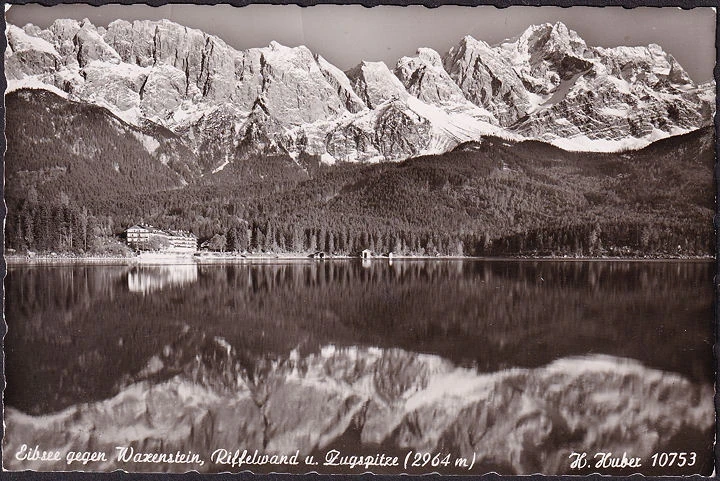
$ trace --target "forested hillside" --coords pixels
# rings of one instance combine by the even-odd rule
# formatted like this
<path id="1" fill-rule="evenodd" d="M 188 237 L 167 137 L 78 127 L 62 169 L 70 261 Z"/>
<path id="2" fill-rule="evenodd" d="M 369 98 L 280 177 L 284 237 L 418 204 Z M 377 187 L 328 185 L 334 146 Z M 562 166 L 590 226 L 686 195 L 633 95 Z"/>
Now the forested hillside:
<path id="1" fill-rule="evenodd" d="M 700 255 L 714 253 L 712 219 L 714 208 L 713 174 L 714 140 L 711 128 L 657 142 L 641 150 L 618 153 L 572 153 L 535 141 L 514 143 L 490 137 L 458 146 L 453 152 L 394 163 L 321 165 L 316 157 L 304 155 L 295 160 L 283 155 L 239 158 L 214 174 L 199 175 L 195 156 L 172 134 L 157 128 L 143 132 L 127 126 L 103 109 L 72 103 L 47 92 L 23 91 L 9 95 L 6 167 L 8 214 L 6 239 L 8 247 L 18 249 L 88 251 L 99 237 L 119 234 L 126 226 L 142 221 L 161 227 L 191 230 L 203 240 L 218 236 L 229 250 L 355 253 L 367 247 L 379 253 L 477 255 Z"/>
<path id="2" fill-rule="evenodd" d="M 111 234 L 116 230 L 113 221 L 114 202 L 146 192 L 166 191 L 182 187 L 199 175 L 196 159 L 175 135 L 161 127 L 152 124 L 143 130 L 128 125 L 100 107 L 68 101 L 50 92 L 42 90 L 23 90 L 6 95 L 7 150 L 5 157 L 5 197 L 8 207 L 8 219 L 6 227 L 6 240 L 8 247 L 47 250 L 87 250 L 96 234 Z"/>

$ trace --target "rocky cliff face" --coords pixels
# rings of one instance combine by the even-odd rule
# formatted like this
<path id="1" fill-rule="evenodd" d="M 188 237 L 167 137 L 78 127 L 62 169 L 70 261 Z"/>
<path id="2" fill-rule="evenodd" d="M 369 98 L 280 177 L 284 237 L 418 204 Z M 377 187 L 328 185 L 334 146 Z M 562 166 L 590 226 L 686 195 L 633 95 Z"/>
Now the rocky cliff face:
<path id="1" fill-rule="evenodd" d="M 376 108 L 386 101 L 396 99 L 401 99 L 406 97 L 407 93 L 403 85 L 393 74 L 383 62 L 364 62 L 348 72 L 348 76 L 352 83 L 354 89 L 364 101 L 368 107 L 372 109 Z"/>
<path id="2" fill-rule="evenodd" d="M 426 103 L 438 105 L 461 103 L 466 100 L 461 89 L 444 69 L 440 55 L 434 50 L 427 48 L 419 48 L 416 57 L 404 57 L 399 60 L 394 73 L 402 82 L 409 93 Z"/>
<path id="3" fill-rule="evenodd" d="M 344 104 L 346 109 L 353 113 L 359 112 L 367 107 L 361 98 L 354 91 L 349 79 L 346 74 L 323 58 L 319 54 L 316 58 L 318 65 L 329 84 L 334 87 L 339 97 Z"/>
<path id="4" fill-rule="evenodd" d="M 571 79 L 576 75 L 586 71 L 593 65 L 586 57 L 588 53 L 587 44 L 574 32 L 561 23 L 532 26 L 518 37 L 502 43 L 493 50 L 507 61 L 516 71 L 529 92 L 540 95 L 552 94 L 562 83 Z"/>
<path id="5" fill-rule="evenodd" d="M 327 161 L 395 160 L 421 154 L 447 151 L 463 141 L 475 140 L 487 134 L 539 139 L 577 150 L 609 150 L 642 146 L 658 138 L 692 130 L 711 123 L 714 110 L 714 84 L 696 86 L 677 61 L 658 46 L 602 48 L 591 47 L 563 24 L 532 26 L 517 37 L 493 46 L 468 36 L 443 56 L 429 48 L 420 48 L 415 57 L 403 57 L 392 70 L 382 62 L 363 62 L 346 73 L 304 47 L 285 47 L 273 41 L 268 47 L 238 51 L 217 37 L 167 21 L 114 21 L 105 28 L 92 25 L 89 21 L 57 20 L 48 28 L 8 26 L 5 65 L 10 90 L 25 87 L 55 89 L 77 100 L 105 107 L 132 124 L 157 123 L 181 135 L 200 157 L 206 157 L 205 168 L 212 171 L 252 151 L 318 155 Z"/>
<path id="6" fill-rule="evenodd" d="M 492 48 L 486 43 L 467 36 L 458 45 L 450 50 L 444 60 L 445 69 L 461 89 L 468 100 L 491 111 L 502 125 L 510 125 L 521 116 L 527 113 L 531 106 L 528 92 L 515 70 Z"/>
<path id="7" fill-rule="evenodd" d="M 666 447 L 667 440 L 690 431 L 709 434 L 713 426 L 712 385 L 696 385 L 678 375 L 646 368 L 635 361 L 605 356 L 565 359 L 534 369 L 510 369 L 489 373 L 458 367 L 440 357 L 392 349 L 326 346 L 305 356 L 294 351 L 279 359 L 246 359 L 222 338 L 210 338 L 188 331 L 148 360 L 142 371 L 118 381 L 117 394 L 109 399 L 71 407 L 54 414 L 35 417 L 7 408 L 4 463 L 7 469 L 69 469 L 64 462 L 18 462 L 13 455 L 24 442 L 69 449 L 109 452 L 107 461 L 81 466 L 83 470 L 176 471 L 238 471 L 242 470 L 306 472 L 313 470 L 358 473 L 358 469 L 293 466 L 229 466 L 211 463 L 210 454 L 217 448 L 257 450 L 269 454 L 314 454 L 322 461 L 325 452 L 335 447 L 355 456 L 365 447 L 382 446 L 381 451 L 392 455 L 412 451 L 447 453 L 476 460 L 474 474 L 496 471 L 502 474 L 569 474 L 568 452 L 622 451 L 633 446 L 633 456 L 646 457 Z M 197 452 L 205 461 L 204 465 L 117 463 L 115 446 L 131 446 L 139 452 Z M 392 472 L 468 473 L 451 465 L 411 469 L 395 468 Z M 342 438 L 352 432 L 357 439 L 350 448 L 342 447 Z"/>
<path id="8" fill-rule="evenodd" d="M 659 46 L 602 48 L 588 46 L 576 33 L 560 23 L 532 27 L 515 39 L 503 42 L 493 49 L 503 56 L 518 74 L 531 97 L 532 106 L 509 127 L 524 136 L 550 141 L 562 147 L 578 150 L 626 145 L 630 139 L 654 140 L 671 134 L 693 130 L 699 125 L 710 125 L 713 113 L 714 85 L 695 85 L 676 60 Z"/>

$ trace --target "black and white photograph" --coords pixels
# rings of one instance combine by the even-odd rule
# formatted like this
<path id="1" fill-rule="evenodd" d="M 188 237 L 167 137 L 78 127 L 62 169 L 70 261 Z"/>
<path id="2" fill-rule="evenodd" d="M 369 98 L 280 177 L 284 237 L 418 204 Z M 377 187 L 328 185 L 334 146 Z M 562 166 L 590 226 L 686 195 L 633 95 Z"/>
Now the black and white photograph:
<path id="1" fill-rule="evenodd" d="M 715 8 L 460 6 L 269 5 L 109 4 L 5 5 L 5 52 L 4 259 L 5 377 L 2 470 L 13 471 L 139 472 L 503 475 L 710 475 L 715 472 L 715 230 Z"/>

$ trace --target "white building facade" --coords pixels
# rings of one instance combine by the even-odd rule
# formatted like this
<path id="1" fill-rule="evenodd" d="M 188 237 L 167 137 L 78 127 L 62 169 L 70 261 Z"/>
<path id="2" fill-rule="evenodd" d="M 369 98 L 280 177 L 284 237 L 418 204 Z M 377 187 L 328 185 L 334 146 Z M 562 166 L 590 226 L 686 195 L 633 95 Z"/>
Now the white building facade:
<path id="1" fill-rule="evenodd" d="M 147 250 L 167 252 L 196 252 L 198 240 L 194 234 L 186 231 L 167 231 L 159 229 L 149 225 L 140 224 L 129 227 L 126 231 L 126 241 L 129 246 L 136 250 Z"/>

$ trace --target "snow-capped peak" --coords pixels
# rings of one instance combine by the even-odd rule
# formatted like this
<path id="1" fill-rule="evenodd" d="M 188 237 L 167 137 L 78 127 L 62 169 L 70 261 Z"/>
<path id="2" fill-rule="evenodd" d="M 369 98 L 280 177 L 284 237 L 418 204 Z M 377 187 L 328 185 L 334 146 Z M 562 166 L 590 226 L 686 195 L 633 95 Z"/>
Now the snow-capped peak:
<path id="1" fill-rule="evenodd" d="M 466 35 L 461 39 L 460 45 L 466 48 L 471 49 L 489 49 L 492 47 L 488 43 L 482 40 L 477 39 L 470 35 Z"/>
<path id="2" fill-rule="evenodd" d="M 394 72 L 397 77 L 403 84 L 408 92 L 424 102 L 437 105 L 467 103 L 462 91 L 445 70 L 440 56 L 435 50 L 428 48 L 418 48 L 416 57 L 404 57 L 399 60 Z"/>
<path id="3" fill-rule="evenodd" d="M 422 47 L 417 50 L 418 57 L 433 67 L 442 68 L 442 58 L 438 52 L 430 48 Z"/>
<path id="4" fill-rule="evenodd" d="M 549 23 L 529 27 L 519 36 L 513 39 L 502 42 L 499 46 L 505 51 L 514 50 L 524 57 L 534 57 L 533 61 L 548 56 L 561 54 L 582 55 L 587 46 L 584 40 L 574 31 L 570 29 L 562 22 L 557 22 L 553 24 Z"/>
<path id="5" fill-rule="evenodd" d="M 370 109 L 392 98 L 402 98 L 408 95 L 405 88 L 398 78 L 392 73 L 384 62 L 380 61 L 362 61 L 358 66 L 346 73 L 352 84 L 355 91 Z"/>

